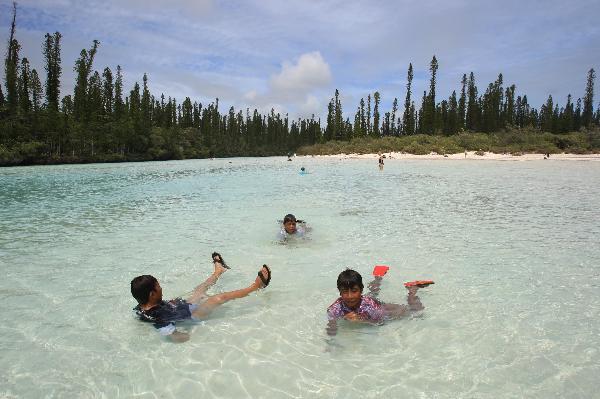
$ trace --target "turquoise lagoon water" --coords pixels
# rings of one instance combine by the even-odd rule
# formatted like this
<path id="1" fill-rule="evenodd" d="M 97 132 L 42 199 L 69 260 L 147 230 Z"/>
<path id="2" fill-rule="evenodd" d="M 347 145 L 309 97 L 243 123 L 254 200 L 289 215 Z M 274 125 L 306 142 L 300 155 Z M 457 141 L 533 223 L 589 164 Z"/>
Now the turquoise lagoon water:
<path id="1" fill-rule="evenodd" d="M 562 161 L 557 160 L 517 162 L 459 160 L 388 160 L 382 172 L 373 160 L 297 158 L 291 163 L 284 158 L 240 159 L 11 168 L 0 169 L 0 295 L 3 310 L 0 325 L 0 398 L 315 398 L 327 397 L 360 398 L 396 397 L 429 398 L 600 398 L 597 386 L 600 362 L 600 162 Z M 211 272 L 210 252 L 217 249 L 232 267 L 210 292 L 216 293 L 249 285 L 262 263 L 270 264 L 274 274 L 271 286 L 246 298 L 226 304 L 205 321 L 182 326 L 192 337 L 186 344 L 172 344 L 160 337 L 150 325 L 134 320 L 131 310 L 135 303 L 129 292 L 129 281 L 138 274 L 153 274 L 161 281 L 165 297 L 183 296 Z M 343 325 L 334 339 L 325 335 L 325 308 L 337 298 L 336 277 L 345 267 L 355 268 L 367 279 L 375 264 L 390 264 L 379 298 L 389 302 L 405 302 L 404 281 L 429 278 L 437 283 L 419 292 L 426 309 L 422 313 L 378 327 Z M 314 227 L 310 239 L 281 245 L 274 242 L 280 218 L 291 211 Z M 300 177 L 300 165 L 311 173 Z"/>

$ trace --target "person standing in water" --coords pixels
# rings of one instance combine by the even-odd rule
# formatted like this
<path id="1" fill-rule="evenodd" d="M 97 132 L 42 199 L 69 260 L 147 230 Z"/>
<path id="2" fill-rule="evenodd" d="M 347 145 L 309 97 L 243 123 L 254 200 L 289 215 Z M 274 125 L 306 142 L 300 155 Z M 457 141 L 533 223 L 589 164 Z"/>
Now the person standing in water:
<path id="1" fill-rule="evenodd" d="M 379 162 L 378 160 L 379 165 L 379 169 L 382 170 L 383 170 L 384 164 L 384 159 L 382 155 L 379 156 Z"/>

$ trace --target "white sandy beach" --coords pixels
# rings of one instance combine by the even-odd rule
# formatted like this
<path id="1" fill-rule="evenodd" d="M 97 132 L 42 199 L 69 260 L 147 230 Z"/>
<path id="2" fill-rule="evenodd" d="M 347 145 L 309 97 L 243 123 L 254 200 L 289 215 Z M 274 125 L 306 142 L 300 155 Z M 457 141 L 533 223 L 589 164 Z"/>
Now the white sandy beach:
<path id="1" fill-rule="evenodd" d="M 501 154 L 486 152 L 482 155 L 477 155 L 475 151 L 471 151 L 466 153 L 448 154 L 442 154 L 432 153 L 425 155 L 418 155 L 396 152 L 380 153 L 387 159 L 414 160 L 474 160 L 478 161 L 485 160 L 508 161 L 522 161 L 545 160 L 544 154 L 525 154 L 521 155 Z M 574 154 L 563 153 L 559 154 L 550 154 L 549 161 L 600 161 L 600 154 Z M 335 155 L 318 155 L 315 157 L 322 157 L 346 159 L 377 159 L 380 154 L 337 154 Z"/>

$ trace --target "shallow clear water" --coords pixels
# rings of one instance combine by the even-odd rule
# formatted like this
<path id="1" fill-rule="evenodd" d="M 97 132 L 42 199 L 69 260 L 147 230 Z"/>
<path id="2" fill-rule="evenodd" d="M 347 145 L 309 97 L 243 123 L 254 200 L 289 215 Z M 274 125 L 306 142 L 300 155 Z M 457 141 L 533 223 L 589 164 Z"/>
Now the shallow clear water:
<path id="1" fill-rule="evenodd" d="M 0 397 L 164 398 L 203 397 L 241 398 L 386 397 L 449 398 L 596 398 L 600 363 L 600 162 L 532 161 L 528 162 L 389 160 L 380 172 L 374 160 L 239 158 L 227 160 L 197 160 L 170 162 L 11 168 L 0 169 L 0 298 L 4 304 L 0 326 Z M 130 312 L 135 303 L 129 292 L 129 281 L 138 274 L 153 274 L 161 281 L 165 298 L 185 295 L 211 272 L 210 252 L 219 251 L 232 267 L 210 292 L 216 293 L 249 285 L 262 263 L 271 265 L 274 280 L 266 290 L 224 305 L 205 321 L 182 326 L 192 334 L 189 342 L 177 346 L 162 339 L 150 325 L 135 320 Z M 341 325 L 337 337 L 327 338 L 325 308 L 337 298 L 336 277 L 346 266 L 357 269 L 367 281 L 374 264 L 390 264 L 379 298 L 387 302 L 405 302 L 404 281 L 429 278 L 437 283 L 418 292 L 426 309 L 417 315 L 378 326 Z M 280 245 L 273 241 L 278 231 L 277 220 L 290 211 L 314 227 L 309 240 Z M 299 176 L 299 166 L 305 166 L 311 174 Z"/>

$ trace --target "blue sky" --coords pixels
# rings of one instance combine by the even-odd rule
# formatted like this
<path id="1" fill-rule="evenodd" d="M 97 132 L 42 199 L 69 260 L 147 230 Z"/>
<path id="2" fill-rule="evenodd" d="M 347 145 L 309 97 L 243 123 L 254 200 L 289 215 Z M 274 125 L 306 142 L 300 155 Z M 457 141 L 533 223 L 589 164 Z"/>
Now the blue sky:
<path id="1" fill-rule="evenodd" d="M 519 95 L 527 94 L 530 104 L 538 108 L 550 95 L 563 106 L 569 93 L 576 99 L 584 95 L 587 71 L 591 68 L 600 71 L 600 2 L 585 0 L 505 1 L 429 0 L 363 1 L 341 0 L 252 0 L 242 1 L 186 0 L 159 1 L 147 0 L 22 0 L 18 2 L 17 37 L 22 46 L 21 53 L 44 78 L 42 47 L 44 33 L 58 31 L 62 34 L 62 95 L 72 93 L 74 81 L 73 67 L 81 49 L 90 47 L 93 40 L 98 38 L 100 45 L 94 66 L 100 72 L 107 66 L 114 70 L 121 64 L 127 91 L 148 72 L 150 91 L 158 97 L 163 93 L 182 102 L 185 97 L 206 104 L 218 97 L 222 108 L 274 110 L 295 117 L 323 116 L 336 88 L 340 90 L 345 115 L 352 120 L 360 99 L 378 90 L 381 94 L 383 113 L 390 110 L 393 99 L 397 97 L 401 108 L 406 94 L 406 76 L 409 63 L 414 66 L 413 97 L 418 108 L 423 91 L 429 88 L 429 63 L 434 53 L 438 59 L 437 102 L 448 97 L 455 90 L 459 92 L 462 73 L 474 72 L 480 93 L 502 72 L 505 85 L 515 84 Z M 11 19 L 12 1 L 0 0 L 0 51 L 5 54 Z M 594 109 L 600 98 L 597 84 Z"/>

